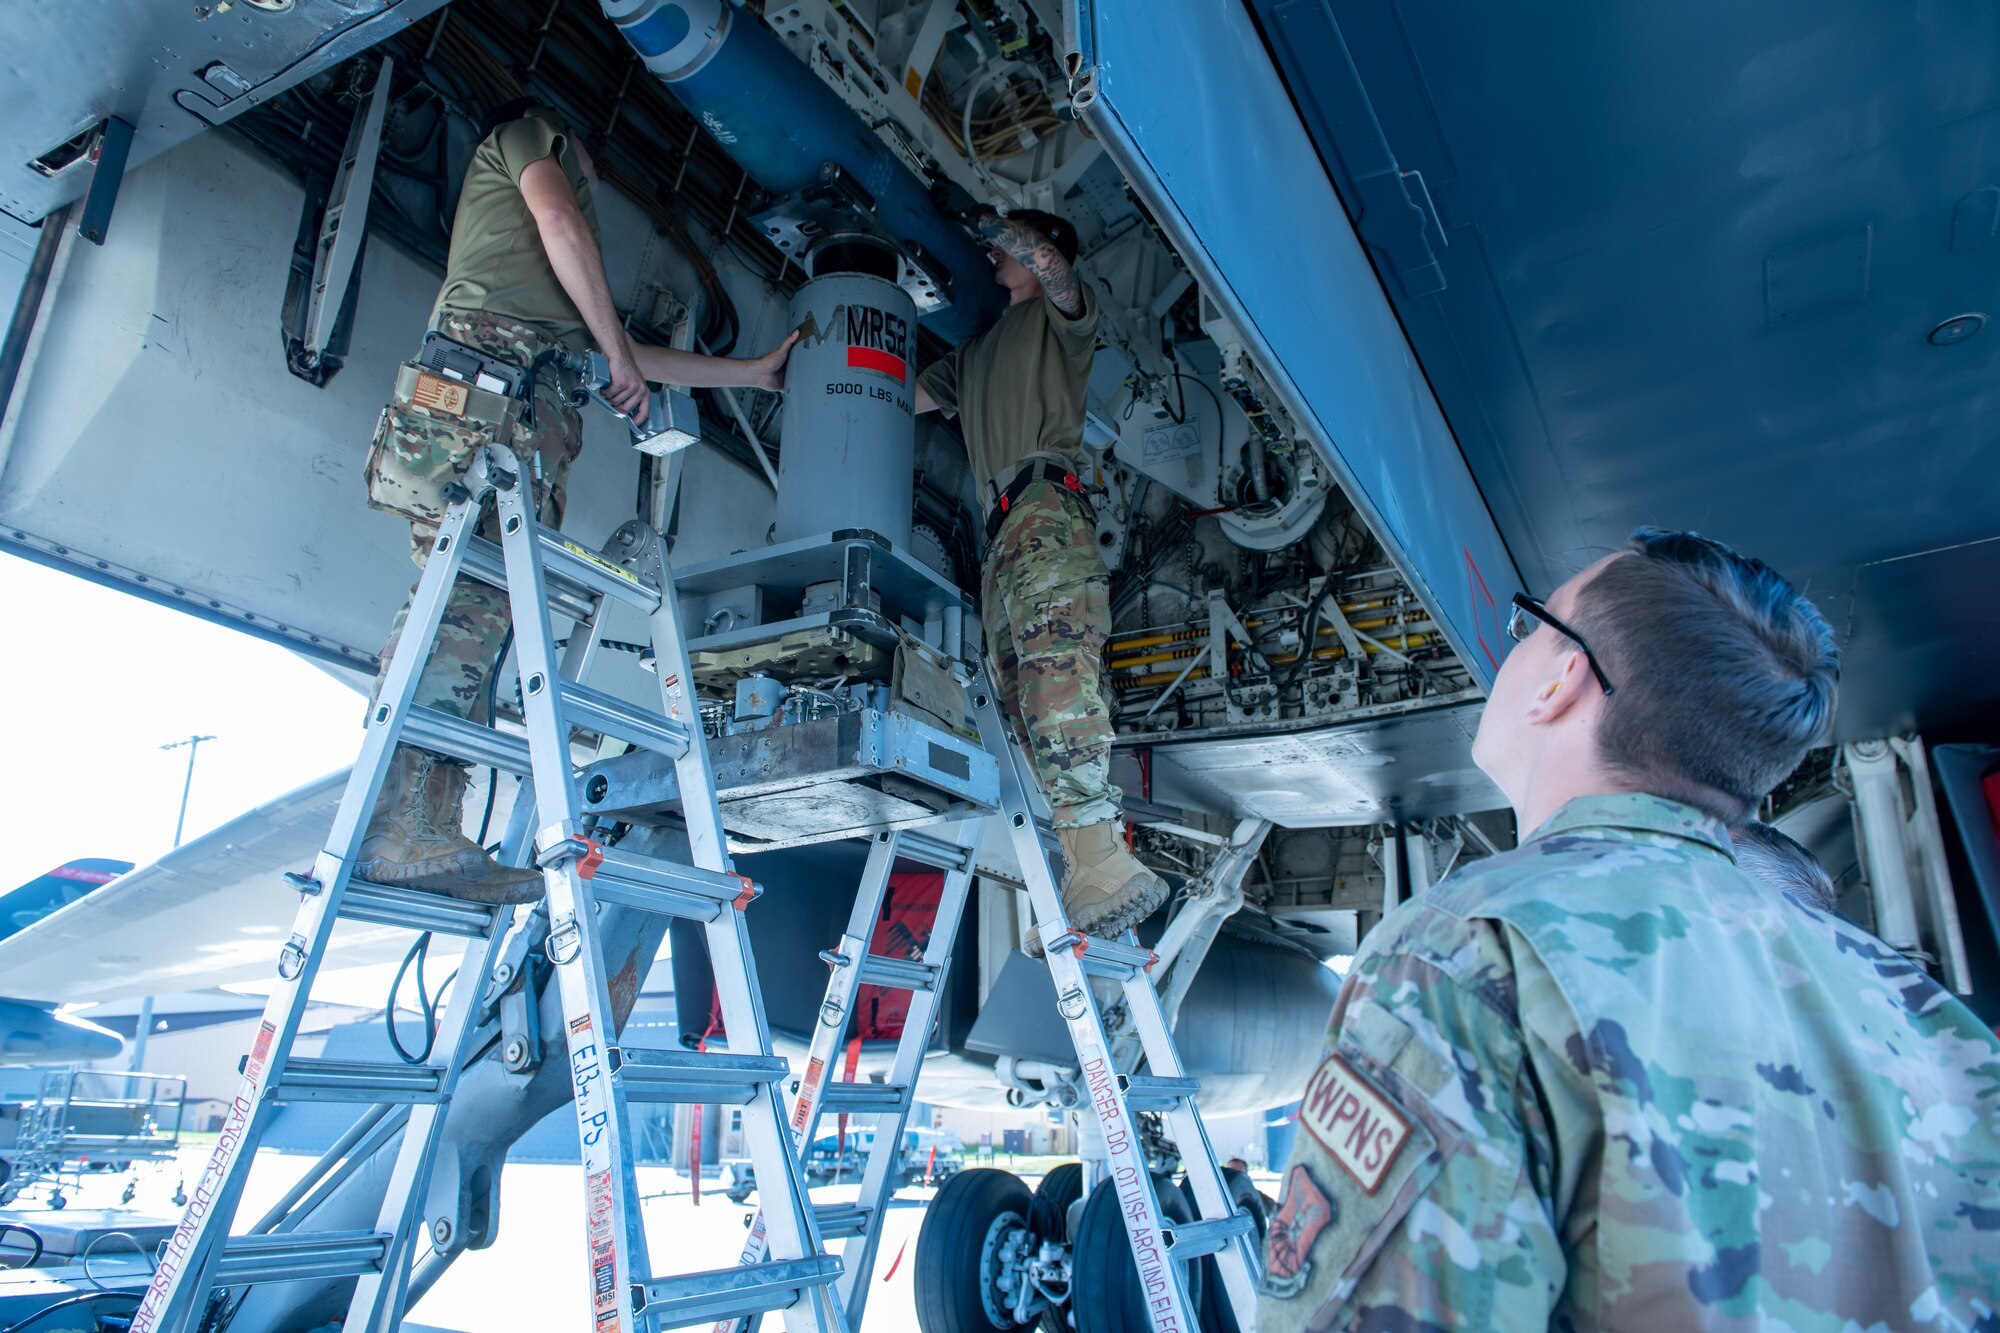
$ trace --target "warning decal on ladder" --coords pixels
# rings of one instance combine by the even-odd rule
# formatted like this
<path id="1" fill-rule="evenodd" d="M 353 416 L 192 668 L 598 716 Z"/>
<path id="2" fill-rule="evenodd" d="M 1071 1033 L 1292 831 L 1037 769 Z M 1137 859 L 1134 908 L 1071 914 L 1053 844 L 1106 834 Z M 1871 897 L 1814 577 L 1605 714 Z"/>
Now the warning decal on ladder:
<path id="1" fill-rule="evenodd" d="M 612 1170 L 607 1169 L 590 1175 L 586 1182 L 587 1233 L 590 1252 L 594 1327 L 616 1327 L 618 1318 L 617 1303 L 618 1295 L 615 1274 L 615 1229 L 613 1223 Z"/>
<path id="2" fill-rule="evenodd" d="M 791 1123 L 793 1130 L 803 1132 L 815 1103 L 813 1094 L 823 1075 L 825 1066 L 822 1060 L 815 1058 L 810 1060 L 803 1078 Z"/>
<path id="3" fill-rule="evenodd" d="M 1093 1106 L 1098 1115 L 1105 1142 L 1107 1165 L 1126 1224 L 1150 1315 L 1158 1316 L 1155 1301 L 1167 1293 L 1169 1284 L 1157 1220 L 1150 1205 L 1144 1156 L 1123 1127 L 1115 1075 L 1108 1060 L 1101 1056 L 1085 1061 L 1083 1068 Z"/>

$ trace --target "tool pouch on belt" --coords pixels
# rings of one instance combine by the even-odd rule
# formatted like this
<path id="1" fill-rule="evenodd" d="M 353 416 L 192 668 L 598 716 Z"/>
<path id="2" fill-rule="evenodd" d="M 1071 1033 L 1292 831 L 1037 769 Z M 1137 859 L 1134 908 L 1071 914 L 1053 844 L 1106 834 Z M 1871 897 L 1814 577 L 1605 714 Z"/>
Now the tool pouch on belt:
<path id="1" fill-rule="evenodd" d="M 369 507 L 402 516 L 416 523 L 434 525 L 441 521 L 448 504 L 443 487 L 464 477 L 477 450 L 487 445 L 510 447 L 519 423 L 522 401 L 438 375 L 413 361 L 399 367 L 394 394 L 383 410 L 371 446 L 366 469 Z"/>

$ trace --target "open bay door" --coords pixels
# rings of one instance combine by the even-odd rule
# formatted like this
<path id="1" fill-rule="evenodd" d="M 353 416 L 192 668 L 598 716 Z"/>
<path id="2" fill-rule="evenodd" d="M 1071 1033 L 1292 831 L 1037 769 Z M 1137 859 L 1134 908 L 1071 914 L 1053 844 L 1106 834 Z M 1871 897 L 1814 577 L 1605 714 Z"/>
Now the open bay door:
<path id="1" fill-rule="evenodd" d="M 1520 584 L 1514 563 L 1350 221 L 1246 6 L 1201 0 L 1160 0 L 1143 6 L 1075 0 L 1070 13 L 1074 103 L 1258 362 L 1295 420 L 1307 431 L 1402 572 L 1423 597 L 1478 683 L 1489 687 L 1502 655 L 1507 603 Z M 1421 183 L 1395 178 L 1396 200 L 1369 208 L 1399 209 L 1418 240 L 1444 244 L 1435 217 L 1420 206 Z"/>

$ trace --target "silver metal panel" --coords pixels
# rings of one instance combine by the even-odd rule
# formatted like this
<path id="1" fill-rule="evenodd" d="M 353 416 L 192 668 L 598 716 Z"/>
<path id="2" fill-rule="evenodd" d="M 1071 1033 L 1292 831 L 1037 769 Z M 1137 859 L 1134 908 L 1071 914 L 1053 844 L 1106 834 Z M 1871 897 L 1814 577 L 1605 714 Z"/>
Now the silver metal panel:
<path id="1" fill-rule="evenodd" d="M 81 159 L 50 177 L 28 165 L 109 116 L 121 117 L 136 129 L 128 165 L 137 166 L 207 128 L 230 118 L 438 10 L 446 0 L 297 0 L 277 14 L 250 3 L 163 3 L 159 0 L 94 0 L 86 6 L 16 3 L 0 8 L 0 50 L 6 51 L 6 78 L 0 81 L 0 210 L 32 223 L 87 189 L 92 166 Z"/>
<path id="2" fill-rule="evenodd" d="M 1481 684 L 1490 686 L 1502 649 L 1500 609 L 1519 585 L 1515 567 L 1422 371 L 1246 8 L 1212 0 L 1160 0 L 1142 5 L 1075 0 L 1083 62 L 1077 106 L 1199 280 L 1236 324 L 1280 395 Z"/>
<path id="3" fill-rule="evenodd" d="M 885 608 L 893 605 L 906 614 L 934 615 L 950 607 L 969 608 L 964 594 L 938 573 L 911 556 L 863 536 L 838 531 L 833 537 L 813 536 L 757 550 L 730 555 L 676 571 L 676 589 L 685 598 L 722 593 L 752 584 L 764 590 L 767 599 L 796 603 L 810 585 L 843 579 L 848 548 L 859 545 L 870 551 L 872 585 L 883 596 Z M 698 651 L 711 645 L 710 640 L 698 639 L 690 646 Z"/>
<path id="4" fill-rule="evenodd" d="M 1470 743 L 1476 731 L 1481 704 L 1471 702 L 1385 717 L 1361 724 L 1283 735 L 1164 743 L 1153 746 L 1151 799 L 1160 804 L 1267 819 L 1283 828 L 1360 825 L 1505 807 L 1500 791 L 1470 763 Z M 1136 770 L 1128 751 L 1121 750 L 1118 777 L 1127 788 L 1137 793 Z"/>

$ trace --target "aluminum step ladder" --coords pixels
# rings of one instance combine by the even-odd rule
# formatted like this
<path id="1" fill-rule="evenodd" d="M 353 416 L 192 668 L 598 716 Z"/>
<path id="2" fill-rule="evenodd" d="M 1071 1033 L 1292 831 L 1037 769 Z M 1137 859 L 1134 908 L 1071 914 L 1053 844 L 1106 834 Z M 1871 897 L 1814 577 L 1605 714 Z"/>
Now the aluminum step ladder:
<path id="1" fill-rule="evenodd" d="M 974 854 L 986 818 L 958 820 L 943 837 L 911 829 L 874 836 L 846 929 L 836 947 L 819 955 L 832 971 L 792 1106 L 790 1124 L 801 1155 L 814 1140 L 822 1113 L 831 1112 L 873 1121 L 874 1132 L 855 1202 L 814 1206 L 823 1240 L 847 1239 L 836 1294 L 850 1328 L 860 1329 L 888 1202 L 896 1187 L 902 1142 L 974 875 Z M 833 1073 L 862 985 L 907 991 L 911 997 L 886 1082 L 834 1082 Z M 871 940 L 899 860 L 944 871 L 944 881 L 928 941 L 920 959 L 897 958 L 871 952 Z M 762 1263 L 769 1244 L 762 1210 L 752 1220 L 738 1264 Z M 713 1333 L 749 1330 L 754 1319 L 717 1321 Z"/>
<path id="2" fill-rule="evenodd" d="M 326 846 L 309 875 L 289 876 L 303 897 L 222 1134 L 130 1326 L 140 1332 L 195 1333 L 222 1288 L 265 1282 L 358 1278 L 344 1328 L 389 1333 L 401 1324 L 411 1268 L 425 1242 L 420 1209 L 449 1105 L 513 910 L 355 880 L 350 871 L 397 743 L 523 776 L 514 864 L 532 851 L 546 881 L 550 952 L 560 990 L 584 1163 L 592 1333 L 636 1333 L 782 1309 L 789 1333 L 846 1329 L 832 1287 L 843 1267 L 822 1249 L 780 1103 L 787 1062 L 773 1055 L 742 913 L 760 889 L 732 870 L 726 851 L 663 539 L 642 524 L 627 524 L 600 557 L 538 523 L 515 457 L 493 448 L 480 453 L 441 523 Z M 648 1263 L 625 1108 L 635 1101 L 742 1105 L 744 1132 L 766 1201 L 770 1259 L 755 1266 L 656 1276 Z M 333 928 L 342 918 L 461 936 L 469 942 L 429 1060 L 418 1065 L 295 1058 L 293 1044 Z M 278 1105 L 291 1100 L 408 1105 L 406 1129 L 374 1230 L 228 1235 L 259 1141 Z M 724 1018 L 740 1045 L 727 1056 L 621 1047 L 595 924 L 598 904 L 625 905 L 703 922 Z M 527 728 L 526 739 L 411 704 L 455 581 L 465 576 L 508 591 Z M 570 746 L 572 726 L 656 750 L 676 761 L 693 865 L 672 864 L 607 847 L 582 826 Z M 628 605 L 647 617 L 662 701 L 658 715 L 582 684 L 612 607 Z M 496 506 L 499 547 L 475 534 L 487 502 Z M 577 624 L 558 662 L 550 612 Z"/>
<path id="3" fill-rule="evenodd" d="M 1200 1327 L 1199 1314 L 1190 1304 L 1184 1264 L 1214 1254 L 1229 1306 L 1244 1333 L 1254 1330 L 1261 1263 L 1253 1220 L 1235 1207 L 1195 1102 L 1200 1082 L 1185 1075 L 1151 973 L 1156 957 L 1130 933 L 1116 943 L 1072 931 L 1062 912 L 1059 888 L 1047 854 L 1053 831 L 1039 816 L 1042 804 L 999 707 L 996 693 L 983 673 L 972 681 L 968 695 L 984 744 L 999 763 L 1000 810 L 1017 856 L 1064 1020 L 1079 1062 L 1088 1110 L 1097 1120 L 1105 1144 L 1108 1175 L 1097 1187 L 1116 1190 L 1153 1333 L 1183 1333 Z M 1162 1213 L 1135 1116 L 1140 1112 L 1163 1112 L 1169 1132 L 1181 1153 L 1197 1221 L 1176 1223 Z M 1146 1073 L 1126 1076 L 1117 1072 L 1093 978 L 1115 981 L 1145 1054 Z"/>

